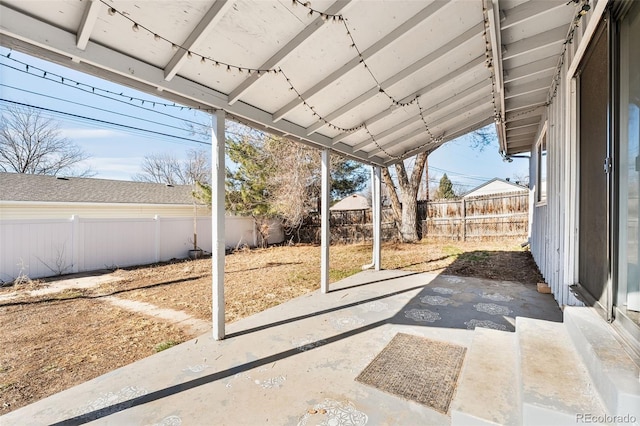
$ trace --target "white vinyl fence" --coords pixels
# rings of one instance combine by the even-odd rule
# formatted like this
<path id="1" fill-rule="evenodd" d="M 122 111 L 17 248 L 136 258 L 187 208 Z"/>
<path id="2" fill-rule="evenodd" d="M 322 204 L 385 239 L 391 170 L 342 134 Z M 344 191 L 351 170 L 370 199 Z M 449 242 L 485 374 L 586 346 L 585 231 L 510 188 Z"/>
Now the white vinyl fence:
<path id="1" fill-rule="evenodd" d="M 69 219 L 33 220 L 0 220 L 0 282 L 10 282 L 20 275 L 36 278 L 69 273 L 146 264 L 170 260 L 174 258 L 187 258 L 189 250 L 193 248 L 193 219 L 188 217 L 170 218 L 161 217 L 120 219 L 110 218 L 101 219 L 73 216 Z M 259 237 L 252 218 L 227 216 L 225 242 L 228 248 L 258 245 Z M 211 252 L 211 217 L 198 217 L 197 222 L 198 247 L 207 252 Z M 269 244 L 284 242 L 284 235 L 278 223 L 274 221 L 270 225 Z"/>

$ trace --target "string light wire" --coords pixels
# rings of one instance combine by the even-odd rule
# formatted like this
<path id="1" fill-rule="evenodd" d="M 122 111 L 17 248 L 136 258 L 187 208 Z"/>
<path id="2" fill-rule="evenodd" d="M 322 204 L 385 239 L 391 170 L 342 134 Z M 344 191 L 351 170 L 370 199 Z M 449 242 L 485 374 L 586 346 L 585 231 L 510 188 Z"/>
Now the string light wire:
<path id="1" fill-rule="evenodd" d="M 240 74 L 262 73 L 282 74 L 286 81 L 290 90 L 294 91 L 305 107 L 319 120 L 331 129 L 347 133 L 352 133 L 363 128 L 377 147 L 389 157 L 395 161 L 401 157 L 392 155 L 379 144 L 364 122 L 356 126 L 349 128 L 337 126 L 317 112 L 317 108 L 301 95 L 289 78 L 280 67 L 267 69 L 246 67 L 232 64 L 195 52 L 179 43 L 172 41 L 145 25 L 131 18 L 128 13 L 116 9 L 105 0 L 98 0 L 107 7 L 108 15 L 122 17 L 131 23 L 133 32 L 144 31 L 151 35 L 156 42 L 166 42 L 174 51 L 181 50 L 186 53 L 187 58 L 198 58 L 203 65 L 210 61 L 215 67 L 224 67 L 228 72 L 235 71 Z M 358 46 L 349 27 L 347 18 L 340 14 L 328 14 L 311 7 L 311 1 L 292 0 L 292 5 L 306 7 L 309 11 L 308 16 L 312 17 L 316 14 L 326 21 L 342 22 L 348 37 L 359 58 L 360 62 L 376 84 L 380 93 L 384 94 L 392 103 L 396 107 L 405 107 L 417 103 L 421 120 L 430 139 L 422 146 L 405 152 L 414 151 L 420 149 L 429 144 L 442 142 L 443 137 L 435 139 L 429 128 L 417 95 L 408 102 L 402 102 L 396 99 L 383 88 L 380 82 L 366 62 L 361 50 Z M 498 47 L 490 45 L 487 35 L 489 25 L 487 16 L 488 10 L 483 6 L 483 20 L 485 28 L 482 34 L 485 45 L 486 66 L 490 73 L 492 101 L 494 119 L 497 124 L 505 121 L 504 111 L 499 111 L 496 100 L 496 78 L 491 50 Z M 553 79 L 547 106 L 556 95 L 567 46 L 572 40 L 576 29 L 581 19 L 590 9 L 589 0 L 571 0 L 568 4 L 572 2 L 579 3 L 580 10 L 573 21 L 562 50 L 556 73 Z M 152 101 L 136 98 L 143 106 L 146 101 L 154 106 L 159 103 Z M 47 72 L 42 70 L 43 78 L 47 78 Z M 64 78 L 56 75 L 64 85 Z M 91 86 L 91 92 L 95 93 L 96 88 Z M 164 106 L 176 106 L 170 104 L 160 103 Z M 81 83 L 69 80 L 79 86 Z M 27 73 L 30 67 L 26 65 Z M 131 102 L 135 97 L 129 97 Z M 9 53 L 6 58 L 11 59 Z M 115 92 L 104 91 L 111 94 Z"/>

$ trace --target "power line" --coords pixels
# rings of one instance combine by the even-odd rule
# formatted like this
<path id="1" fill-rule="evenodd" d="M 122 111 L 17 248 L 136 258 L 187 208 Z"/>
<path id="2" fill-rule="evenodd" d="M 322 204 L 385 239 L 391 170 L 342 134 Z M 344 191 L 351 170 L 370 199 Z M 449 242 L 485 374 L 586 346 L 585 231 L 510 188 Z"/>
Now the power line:
<path id="1" fill-rule="evenodd" d="M 50 81 L 81 90 L 85 92 L 94 94 L 105 97 L 112 100 L 118 100 L 109 96 L 101 95 L 100 92 L 124 98 L 128 98 L 130 102 L 134 101 L 140 101 L 142 106 L 146 103 L 155 106 L 157 105 L 166 107 L 184 109 L 196 111 L 213 112 L 216 108 L 207 109 L 197 108 L 181 105 L 175 103 L 168 103 L 158 100 L 152 100 L 130 95 L 126 95 L 122 92 L 118 93 L 113 91 L 77 81 L 71 78 L 63 76 L 27 63 L 11 57 L 11 51 L 4 55 L 0 55 L 4 58 L 22 65 L 26 68 L 23 70 L 19 68 L 2 63 L 0 64 L 11 69 Z M 29 71 L 34 69 L 43 75 L 41 76 Z M 153 110 L 142 108 L 152 112 Z"/>
<path id="2" fill-rule="evenodd" d="M 469 175 L 462 173 L 447 170 L 432 166 L 429 166 L 429 170 L 434 170 L 440 172 L 459 176 L 474 180 L 482 181 L 486 181 L 492 178 L 483 177 L 479 176 Z"/>
<path id="3" fill-rule="evenodd" d="M 169 134 L 127 125 L 89 117 L 79 115 L 47 108 L 42 107 L 5 99 L 0 97 L 0 101 L 37 109 L 43 111 L 60 114 L 67 116 L 100 123 L 119 127 L 131 130 L 135 130 L 157 135 L 205 145 L 212 145 L 210 143 Z"/>
<path id="4" fill-rule="evenodd" d="M 186 129 L 168 124 L 159 122 L 130 115 L 90 105 L 84 104 L 66 99 L 61 98 L 12 86 L 0 83 L 0 86 L 32 94 L 59 101 L 70 103 L 74 105 L 80 106 L 97 110 L 117 115 L 136 120 L 142 121 L 161 126 L 163 126 L 179 130 L 186 131 Z M 193 133 L 204 136 L 210 136 L 209 134 L 201 132 L 193 132 Z M 175 118 L 179 120 L 176 116 Z"/>

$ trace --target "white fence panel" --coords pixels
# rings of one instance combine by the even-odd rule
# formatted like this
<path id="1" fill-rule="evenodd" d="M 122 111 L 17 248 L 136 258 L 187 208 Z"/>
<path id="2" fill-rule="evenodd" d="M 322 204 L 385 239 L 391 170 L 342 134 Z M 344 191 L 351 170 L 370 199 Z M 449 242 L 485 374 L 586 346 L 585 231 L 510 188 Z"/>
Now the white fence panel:
<path id="1" fill-rule="evenodd" d="M 79 252 L 80 264 L 80 271 L 137 265 L 156 262 L 155 219 L 84 219 L 80 218 L 80 248 Z"/>
<path id="2" fill-rule="evenodd" d="M 37 277 L 55 275 L 72 272 L 72 222 L 68 220 L 6 220 L 0 222 L 0 280 L 8 282 L 23 274 L 29 277 Z"/>
<path id="3" fill-rule="evenodd" d="M 285 234 L 283 229 L 279 220 L 274 219 L 268 222 L 269 232 L 267 240 L 268 244 L 279 244 L 285 240 Z"/>
<path id="4" fill-rule="evenodd" d="M 189 250 L 193 249 L 194 231 L 194 226 L 193 219 L 189 218 L 158 218 L 159 256 L 157 261 L 167 261 L 176 258 L 186 258 Z M 197 219 L 197 246 L 206 252 L 211 252 L 211 217 L 201 217 Z"/>
<path id="5" fill-rule="evenodd" d="M 225 216 L 225 243 L 226 247 L 234 248 L 246 245 L 249 246 L 257 246 L 257 239 L 254 221 L 252 217 Z"/>
<path id="6" fill-rule="evenodd" d="M 193 219 L 188 217 L 174 218 L 94 218 L 80 218 L 75 216 L 69 219 L 37 220 L 0 220 L 0 281 L 9 282 L 22 274 L 32 278 L 59 275 L 67 273 L 146 264 L 178 258 L 187 258 L 189 250 L 193 248 Z M 227 216 L 225 242 L 228 249 L 245 245 L 254 246 L 258 243 L 253 218 Z M 212 248 L 211 235 L 211 217 L 197 217 L 197 246 L 209 254 Z M 275 221 L 269 223 L 269 244 L 284 242 L 284 233 L 279 223 Z"/>
<path id="7" fill-rule="evenodd" d="M 210 253 L 212 249 L 212 222 L 211 217 L 199 217 L 197 223 L 198 243 L 198 247 L 205 251 L 205 252 Z M 227 221 L 225 226 L 229 226 Z M 188 248 L 191 249 L 191 247 Z"/>

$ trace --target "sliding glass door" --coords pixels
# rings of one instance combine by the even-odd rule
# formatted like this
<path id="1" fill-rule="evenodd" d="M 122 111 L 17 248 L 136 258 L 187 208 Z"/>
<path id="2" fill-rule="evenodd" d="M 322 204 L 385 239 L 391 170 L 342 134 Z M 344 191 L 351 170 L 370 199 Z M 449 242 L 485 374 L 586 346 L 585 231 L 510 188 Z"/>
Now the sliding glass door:
<path id="1" fill-rule="evenodd" d="M 636 2 L 620 24 L 620 72 L 619 77 L 620 87 L 619 170 L 619 212 L 618 279 L 619 291 L 618 304 L 626 305 L 626 309 L 632 311 L 640 311 L 640 146 L 640 2 Z"/>

